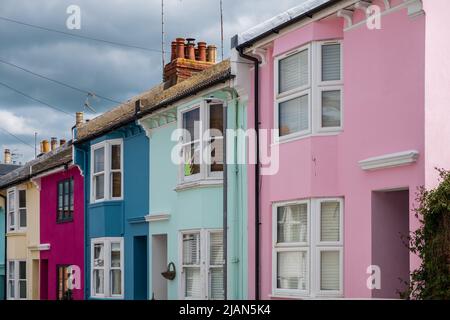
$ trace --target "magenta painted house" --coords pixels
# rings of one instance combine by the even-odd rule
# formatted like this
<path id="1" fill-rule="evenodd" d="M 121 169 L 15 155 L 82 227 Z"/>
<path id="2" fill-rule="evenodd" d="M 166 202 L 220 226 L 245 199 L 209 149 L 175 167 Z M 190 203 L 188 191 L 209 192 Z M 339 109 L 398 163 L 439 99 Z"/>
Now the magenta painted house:
<path id="1" fill-rule="evenodd" d="M 410 254 L 401 237 L 419 226 L 413 211 L 418 186 L 433 187 L 438 182 L 435 167 L 450 169 L 449 127 L 450 75 L 450 36 L 450 21 L 447 17 L 450 7 L 449 0 L 392 0 L 354 1 L 305 0 L 297 7 L 243 33 L 233 39 L 235 50 L 233 60 L 240 62 L 235 65 L 238 90 L 248 93 L 248 128 L 255 126 L 255 104 L 261 129 L 271 129 L 269 151 L 279 147 L 279 170 L 274 174 L 255 176 L 254 166 L 248 168 L 249 194 L 248 206 L 249 226 L 249 298 L 275 299 L 322 298 L 399 298 L 397 291 L 405 288 L 398 278 L 408 281 L 410 272 L 418 265 L 418 259 Z M 257 74 L 251 57 L 259 59 Z M 255 92 L 255 81 L 258 81 L 259 92 Z"/>
<path id="2" fill-rule="evenodd" d="M 42 174 L 35 178 L 38 182 L 40 187 L 40 295 L 42 300 L 61 300 L 70 299 L 83 300 L 84 236 L 84 220 L 83 179 L 78 168 L 72 165 L 72 148 L 66 146 L 55 151 L 48 160 L 54 167 L 56 163 L 60 163 L 58 167 Z"/>

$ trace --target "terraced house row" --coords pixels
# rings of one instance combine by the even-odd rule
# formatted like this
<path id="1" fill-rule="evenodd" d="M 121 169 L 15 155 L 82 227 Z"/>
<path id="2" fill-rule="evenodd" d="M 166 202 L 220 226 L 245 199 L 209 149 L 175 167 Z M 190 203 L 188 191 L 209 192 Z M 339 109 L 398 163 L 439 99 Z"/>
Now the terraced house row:
<path id="1" fill-rule="evenodd" d="M 172 42 L 171 60 L 164 68 L 164 82 L 89 121 L 77 112 L 70 141 L 42 141 L 40 156 L 20 167 L 10 167 L 0 179 L 0 221 L 5 223 L 5 235 L 1 234 L 0 273 L 6 299 L 291 299 L 314 298 L 398 298 L 410 274 L 419 264 L 401 239 L 420 224 L 414 213 L 416 191 L 419 186 L 432 187 L 438 182 L 435 167 L 450 169 L 450 151 L 441 137 L 449 136 L 450 67 L 445 59 L 450 52 L 450 39 L 444 35 L 450 24 L 444 15 L 450 6 L 446 0 L 308 0 L 296 7 L 232 38 L 231 59 L 216 63 L 216 46 L 181 37 Z M 380 28 L 368 27 L 374 8 L 380 11 Z"/>

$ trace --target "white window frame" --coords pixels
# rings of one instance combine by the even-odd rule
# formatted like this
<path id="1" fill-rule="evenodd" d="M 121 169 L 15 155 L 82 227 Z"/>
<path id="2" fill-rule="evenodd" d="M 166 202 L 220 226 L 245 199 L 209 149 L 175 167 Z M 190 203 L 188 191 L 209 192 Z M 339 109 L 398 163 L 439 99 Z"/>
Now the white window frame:
<path id="1" fill-rule="evenodd" d="M 123 299 L 125 294 L 124 279 L 125 276 L 124 271 L 124 238 L 120 237 L 109 237 L 107 238 L 97 238 L 91 239 L 91 261 L 90 274 L 91 296 L 92 298 L 113 299 Z M 119 295 L 115 295 L 111 294 L 111 270 L 118 270 L 121 269 L 121 285 L 122 293 Z M 96 294 L 94 288 L 94 269 L 100 269 L 104 270 L 104 294 Z M 104 268 L 94 268 L 94 248 L 96 244 L 102 244 L 104 249 Z M 111 265 L 111 243 L 120 243 L 120 259 L 120 268 L 116 267 L 112 268 Z"/>
<path id="2" fill-rule="evenodd" d="M 272 296 L 277 297 L 322 298 L 338 298 L 343 296 L 343 269 L 344 240 L 343 242 L 344 230 L 344 203 L 343 198 L 318 198 L 316 199 L 311 199 L 282 202 L 274 202 L 272 206 L 272 234 L 273 238 L 272 255 Z M 306 290 L 277 289 L 277 252 L 297 252 L 306 251 L 307 253 L 308 276 Z M 307 217 L 308 231 L 307 235 L 308 239 L 308 243 L 277 243 L 277 216 L 278 208 L 292 205 L 306 204 L 308 205 Z M 322 202 L 339 202 L 340 213 L 340 220 L 339 241 L 335 242 L 326 242 L 320 241 L 320 210 Z M 335 291 L 320 290 L 320 255 L 321 251 L 338 251 L 340 259 L 339 264 L 339 277 L 340 289 Z"/>
<path id="3" fill-rule="evenodd" d="M 91 203 L 96 203 L 108 201 L 116 201 L 123 200 L 124 196 L 124 170 L 123 166 L 124 162 L 123 155 L 124 157 L 123 139 L 114 139 L 110 140 L 106 140 L 91 146 L 91 174 L 90 178 L 91 184 Z M 121 151 L 121 166 L 120 170 L 112 170 L 111 167 L 112 161 L 111 157 L 112 147 L 115 145 L 120 145 Z M 113 186 L 111 177 L 113 172 L 121 172 L 121 197 L 112 197 L 112 188 Z M 104 147 L 104 170 L 100 173 L 94 173 L 95 157 L 94 158 L 95 151 Z M 95 192 L 96 192 L 95 188 L 94 177 L 100 174 L 104 174 L 104 199 L 96 199 Z"/>
<path id="4" fill-rule="evenodd" d="M 274 63 L 274 77 L 275 75 L 274 88 L 275 99 L 274 108 L 274 128 L 279 130 L 279 105 L 284 102 L 298 98 L 307 94 L 308 96 L 308 129 L 283 136 L 275 135 L 275 141 L 278 142 L 285 141 L 308 135 L 310 134 L 312 129 L 311 126 L 312 92 L 311 88 L 312 84 L 312 70 L 311 66 L 312 54 L 312 48 L 311 44 L 307 44 L 275 58 Z M 308 84 L 279 94 L 279 65 L 280 61 L 293 55 L 300 53 L 305 50 L 308 50 Z"/>
<path id="5" fill-rule="evenodd" d="M 178 109 L 177 113 L 178 121 L 178 129 L 183 129 L 183 116 L 184 114 L 193 110 L 199 108 L 199 119 L 201 123 L 200 128 L 200 138 L 192 141 L 200 144 L 200 173 L 189 176 L 184 176 L 184 162 L 179 166 L 178 175 L 178 184 L 181 185 L 204 180 L 209 180 L 211 181 L 223 179 L 223 172 L 211 172 L 209 164 L 204 163 L 203 158 L 203 152 L 208 149 L 205 148 L 209 137 L 205 139 L 204 135 L 206 131 L 210 129 L 209 109 L 210 105 L 221 104 L 224 108 L 226 102 L 219 99 L 210 98 L 212 99 L 206 99 L 191 105 Z M 185 143 L 181 137 L 179 143 L 181 147 L 180 151 L 182 151 L 184 147 L 192 143 Z M 225 133 L 223 131 L 222 136 L 222 140 Z M 190 138 L 194 140 L 194 137 Z M 184 153 L 183 158 L 184 160 Z"/>
<path id="6" fill-rule="evenodd" d="M 307 93 L 309 94 L 309 108 L 308 112 L 309 120 L 309 129 L 281 136 L 275 132 L 273 138 L 274 143 L 282 143 L 317 135 L 332 135 L 339 134 L 343 129 L 344 125 L 344 104 L 343 100 L 344 94 L 343 86 L 344 82 L 343 73 L 344 68 L 343 63 L 343 42 L 339 39 L 334 40 L 320 41 L 314 41 L 283 54 L 274 58 L 274 129 L 279 129 L 279 104 L 299 97 Z M 300 52 L 306 49 L 309 49 L 309 63 L 308 67 L 309 75 L 309 82 L 308 86 L 304 86 L 279 94 L 279 61 L 292 55 Z M 322 128 L 321 120 L 322 110 L 322 91 L 337 91 L 341 91 L 340 120 L 340 126 L 336 127 Z M 332 81 L 322 81 L 322 46 L 332 44 L 340 44 L 340 80 Z"/>
<path id="7" fill-rule="evenodd" d="M 27 260 L 7 260 L 7 271 L 6 269 L 7 275 L 6 273 L 7 281 L 7 297 L 6 295 L 7 300 L 27 300 L 28 296 L 28 267 L 26 261 Z M 19 276 L 20 270 L 19 266 L 21 262 L 25 263 L 26 268 L 25 279 L 20 279 Z M 26 292 L 26 297 L 24 298 L 20 298 L 20 283 L 21 281 L 25 281 Z M 10 281 L 14 281 L 14 297 L 10 297 Z M 10 263 L 14 263 L 14 277 L 12 280 L 10 277 Z"/>
<path id="8" fill-rule="evenodd" d="M 26 227 L 21 227 L 20 216 L 20 209 L 25 209 L 27 218 L 28 218 L 28 210 L 27 206 L 19 208 L 20 202 L 20 191 L 25 191 L 26 203 L 28 198 L 27 191 L 25 187 L 14 187 L 7 190 L 7 233 L 16 232 L 25 232 L 28 225 L 28 221 Z M 10 200 L 11 194 L 14 194 L 14 210 L 10 210 Z M 11 224 L 10 217 L 11 212 L 14 216 L 14 224 Z"/>
<path id="9" fill-rule="evenodd" d="M 194 229 L 190 230 L 184 230 L 179 232 L 179 267 L 181 275 L 179 278 L 179 297 L 183 300 L 196 300 L 193 298 L 185 297 L 185 275 L 184 268 L 194 267 L 198 268 L 198 266 L 186 265 L 188 266 L 183 265 L 183 235 L 190 234 L 200 234 L 200 267 L 201 297 L 198 299 L 205 299 L 210 300 L 210 283 L 211 285 L 210 270 L 213 268 L 218 268 L 218 265 L 210 265 L 210 235 L 214 233 L 222 233 L 223 229 Z"/>

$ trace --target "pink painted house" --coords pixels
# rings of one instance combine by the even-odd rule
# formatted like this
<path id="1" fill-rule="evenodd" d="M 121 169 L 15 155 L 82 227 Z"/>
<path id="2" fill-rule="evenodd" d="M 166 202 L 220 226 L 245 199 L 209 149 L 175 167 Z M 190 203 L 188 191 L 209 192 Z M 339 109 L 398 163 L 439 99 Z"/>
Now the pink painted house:
<path id="1" fill-rule="evenodd" d="M 417 188 L 421 186 L 432 187 L 438 182 L 435 167 L 450 169 L 450 149 L 447 144 L 450 134 L 450 62 L 450 21 L 446 16 L 450 9 L 450 0 L 389 0 L 355 1 L 306 0 L 297 7 L 233 38 L 235 64 L 236 83 L 242 99 L 248 99 L 248 128 L 255 127 L 255 120 L 260 123 L 259 128 L 279 130 L 271 133 L 269 150 L 274 152 L 274 144 L 279 146 L 279 171 L 271 175 L 258 174 L 254 166 L 248 168 L 248 188 L 249 298 L 274 299 L 331 298 L 399 298 L 398 292 L 406 287 L 399 279 L 407 282 L 411 270 L 418 266 L 418 258 L 410 254 L 401 238 L 419 226 L 414 211 Z M 255 57 L 258 61 L 255 73 Z"/>
<path id="2" fill-rule="evenodd" d="M 39 170 L 43 171 L 33 179 L 39 184 L 40 196 L 40 300 L 81 300 L 85 297 L 83 295 L 84 241 L 84 181 L 78 168 L 72 164 L 72 147 L 67 144 L 43 156 L 48 158 L 38 163 L 41 168 L 34 167 L 33 170 Z"/>

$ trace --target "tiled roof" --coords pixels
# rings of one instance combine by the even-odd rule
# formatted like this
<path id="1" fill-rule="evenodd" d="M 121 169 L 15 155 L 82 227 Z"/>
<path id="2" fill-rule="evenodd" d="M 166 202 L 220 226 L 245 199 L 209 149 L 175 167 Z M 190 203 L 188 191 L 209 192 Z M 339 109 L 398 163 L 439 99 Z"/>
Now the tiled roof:
<path id="1" fill-rule="evenodd" d="M 71 143 L 67 143 L 53 151 L 52 151 L 26 163 L 26 164 L 0 177 L 0 189 L 4 189 L 27 181 L 33 177 L 64 165 L 72 163 L 72 147 Z"/>
<path id="2" fill-rule="evenodd" d="M 175 102 L 183 98 L 196 93 L 213 85 L 221 81 L 225 81 L 231 78 L 230 60 L 226 60 L 194 75 L 188 79 L 181 82 L 165 90 L 164 89 L 164 84 L 160 84 L 145 92 L 133 98 L 129 101 L 85 123 L 77 129 L 77 143 L 87 140 L 99 135 L 104 134 L 132 121 L 139 117 Z M 141 110 L 137 115 L 135 111 L 135 102 L 141 100 Z"/>

